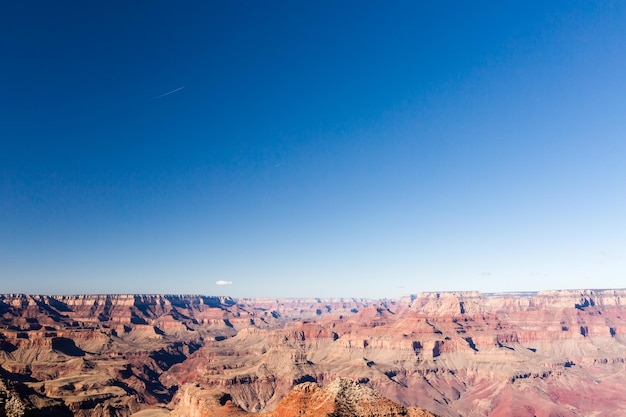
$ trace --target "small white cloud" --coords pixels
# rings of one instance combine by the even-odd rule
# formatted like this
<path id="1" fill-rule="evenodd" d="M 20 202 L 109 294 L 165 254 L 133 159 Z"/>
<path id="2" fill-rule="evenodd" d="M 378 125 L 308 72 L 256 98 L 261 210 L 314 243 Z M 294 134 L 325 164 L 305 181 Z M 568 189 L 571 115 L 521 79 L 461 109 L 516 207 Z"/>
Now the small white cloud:
<path id="1" fill-rule="evenodd" d="M 482 272 L 481 275 L 482 276 L 490 276 L 492 275 L 491 272 L 485 271 L 486 272 Z"/>
<path id="2" fill-rule="evenodd" d="M 233 284 L 232 281 L 219 280 L 215 282 L 215 285 L 222 286 L 231 285 Z"/>

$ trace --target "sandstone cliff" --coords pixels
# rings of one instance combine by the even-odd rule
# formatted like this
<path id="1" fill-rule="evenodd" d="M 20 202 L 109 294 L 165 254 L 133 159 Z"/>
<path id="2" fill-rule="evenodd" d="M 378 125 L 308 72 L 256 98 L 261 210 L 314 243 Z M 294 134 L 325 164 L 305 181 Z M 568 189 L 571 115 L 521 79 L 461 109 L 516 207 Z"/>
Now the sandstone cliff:
<path id="1" fill-rule="evenodd" d="M 433 414 L 420 408 L 403 406 L 385 398 L 375 391 L 348 379 L 339 378 L 324 388 L 314 383 L 309 382 L 298 385 L 284 398 L 279 402 L 277 408 L 269 415 L 273 417 L 376 417 L 437 417 Z"/>
<path id="2" fill-rule="evenodd" d="M 278 404 L 274 411 L 262 413 L 259 417 L 437 417 L 425 410 L 414 407 L 406 407 L 391 401 L 373 390 L 348 379 L 339 378 L 324 388 L 315 383 L 307 382 L 298 385 L 289 392 Z M 169 417 L 190 417 L 253 416 L 254 414 L 246 412 L 234 404 L 230 395 L 216 391 L 203 389 L 193 383 L 183 387 L 178 404 Z"/>

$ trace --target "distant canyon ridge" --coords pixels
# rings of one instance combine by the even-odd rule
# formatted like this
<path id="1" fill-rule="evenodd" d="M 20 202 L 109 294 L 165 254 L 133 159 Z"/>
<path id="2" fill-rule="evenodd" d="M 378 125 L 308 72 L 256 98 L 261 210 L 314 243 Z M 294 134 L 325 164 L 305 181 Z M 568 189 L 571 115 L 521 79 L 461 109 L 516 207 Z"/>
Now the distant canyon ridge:
<path id="1" fill-rule="evenodd" d="M 626 411 L 626 290 L 573 290 L 492 294 L 473 292 L 422 293 L 395 299 L 242 299 L 193 295 L 79 295 L 57 296 L 12 294 L 0 295 L 0 416 L 184 416 L 193 417 L 258 415 L 263 417 L 372 416 L 502 416 L 531 417 L 615 416 Z"/>

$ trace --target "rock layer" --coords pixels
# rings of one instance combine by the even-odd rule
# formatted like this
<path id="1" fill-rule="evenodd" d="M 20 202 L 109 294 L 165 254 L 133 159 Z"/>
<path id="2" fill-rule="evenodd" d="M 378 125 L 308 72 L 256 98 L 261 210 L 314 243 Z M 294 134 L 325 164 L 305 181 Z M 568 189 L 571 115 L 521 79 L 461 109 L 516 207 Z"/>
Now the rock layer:
<path id="1" fill-rule="evenodd" d="M 307 382 L 298 385 L 289 392 L 278 404 L 275 410 L 261 413 L 259 417 L 438 417 L 428 411 L 414 407 L 406 407 L 389 400 L 375 391 L 349 379 L 339 378 L 324 388 L 315 383 Z M 219 417 L 224 416 L 249 417 L 254 415 L 243 410 L 232 402 L 232 397 L 225 393 L 204 389 L 195 384 L 189 384 L 182 388 L 179 401 L 177 406 L 169 416 L 174 417 Z"/>
<path id="2" fill-rule="evenodd" d="M 56 296 L 0 295 L 0 378 L 25 408 L 55 415 L 108 415 L 125 416 L 142 409 L 165 406 L 200 410 L 225 401 L 231 414 L 253 412 L 288 412 L 281 400 L 296 395 L 321 395 L 340 378 L 348 378 L 370 388 L 403 407 L 420 406 L 443 416 L 613 416 L 615 410 L 626 409 L 626 290 L 569 290 L 514 294 L 446 293 L 425 293 L 394 300 L 325 299 L 241 299 L 185 295 L 112 295 Z"/>
<path id="3" fill-rule="evenodd" d="M 298 385 L 284 398 L 278 404 L 276 408 L 269 417 L 324 417 L 328 416 L 341 417 L 436 417 L 435 415 L 425 410 L 414 407 L 406 407 L 389 400 L 373 390 L 348 379 L 338 378 L 323 389 L 314 383 L 308 382 Z"/>

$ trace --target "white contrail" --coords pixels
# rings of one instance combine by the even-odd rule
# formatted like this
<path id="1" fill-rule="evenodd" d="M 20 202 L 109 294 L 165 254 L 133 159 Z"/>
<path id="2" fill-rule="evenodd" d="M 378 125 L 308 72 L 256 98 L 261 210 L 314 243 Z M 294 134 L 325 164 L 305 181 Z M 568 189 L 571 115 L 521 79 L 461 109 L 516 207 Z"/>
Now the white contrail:
<path id="1" fill-rule="evenodd" d="M 220 286 L 231 285 L 233 284 L 232 281 L 228 281 L 220 280 L 218 281 L 216 281 L 215 284 L 216 285 Z"/>
<path id="2" fill-rule="evenodd" d="M 155 100 L 166 96 L 177 92 L 185 88 L 184 86 L 182 87 L 180 87 L 173 90 L 165 93 L 153 98 L 152 100 Z"/>

